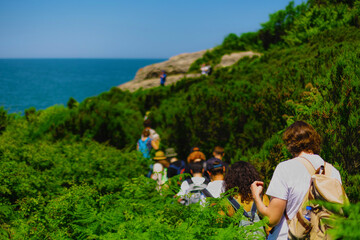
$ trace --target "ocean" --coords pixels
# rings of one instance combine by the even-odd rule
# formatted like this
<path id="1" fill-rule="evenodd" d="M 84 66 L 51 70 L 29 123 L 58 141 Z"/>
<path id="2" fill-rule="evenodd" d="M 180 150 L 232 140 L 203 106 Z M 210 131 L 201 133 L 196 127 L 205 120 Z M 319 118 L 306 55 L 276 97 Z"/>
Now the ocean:
<path id="1" fill-rule="evenodd" d="M 10 113 L 19 113 L 23 114 L 24 110 L 34 106 L 38 110 L 57 104 L 66 105 L 71 96 L 79 102 L 89 97 L 98 95 L 103 92 L 110 90 L 113 87 L 129 81 L 133 79 L 138 69 L 151 64 L 163 61 L 166 59 L 0 59 L 0 107 L 2 106 Z"/>

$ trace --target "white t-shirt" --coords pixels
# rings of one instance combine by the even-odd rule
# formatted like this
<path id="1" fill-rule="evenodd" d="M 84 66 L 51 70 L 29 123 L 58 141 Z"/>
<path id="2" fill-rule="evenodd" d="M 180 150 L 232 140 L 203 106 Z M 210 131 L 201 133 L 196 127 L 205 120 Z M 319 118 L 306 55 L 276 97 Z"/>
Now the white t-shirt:
<path id="1" fill-rule="evenodd" d="M 211 193 L 214 198 L 219 198 L 221 193 L 225 192 L 224 191 L 224 189 L 223 185 L 224 181 L 222 180 L 215 180 L 217 181 L 213 181 L 209 183 L 206 189 Z"/>
<path id="2" fill-rule="evenodd" d="M 214 198 L 220 198 L 221 193 L 225 192 L 225 189 L 223 185 L 224 181 L 225 180 L 217 180 L 209 183 L 206 189 L 209 191 Z M 205 206 L 206 201 L 206 197 L 207 196 L 201 195 L 201 205 L 204 206 Z"/>
<path id="3" fill-rule="evenodd" d="M 186 192 L 189 188 L 190 187 L 188 182 L 186 180 L 184 181 L 183 181 L 180 188 L 181 188 L 178 194 L 177 195 L 181 197 L 184 196 L 185 196 Z M 201 185 L 205 180 L 205 178 L 203 177 L 193 177 L 191 178 L 195 186 L 196 185 Z"/>
<path id="4" fill-rule="evenodd" d="M 289 220 L 293 218 L 297 212 L 304 198 L 304 197 L 310 186 L 311 177 L 305 166 L 297 160 L 292 159 L 279 163 L 275 170 L 266 193 L 268 196 L 275 197 L 280 199 L 287 200 L 286 210 Z M 288 240 L 288 226 L 284 214 L 279 224 L 275 227 L 274 232 L 269 235 L 268 239 Z M 303 154 L 300 156 L 309 160 L 316 170 L 322 165 L 323 165 L 324 161 L 319 155 Z M 334 167 L 332 170 L 332 177 L 339 180 L 341 184 L 341 178 L 339 172 Z"/>

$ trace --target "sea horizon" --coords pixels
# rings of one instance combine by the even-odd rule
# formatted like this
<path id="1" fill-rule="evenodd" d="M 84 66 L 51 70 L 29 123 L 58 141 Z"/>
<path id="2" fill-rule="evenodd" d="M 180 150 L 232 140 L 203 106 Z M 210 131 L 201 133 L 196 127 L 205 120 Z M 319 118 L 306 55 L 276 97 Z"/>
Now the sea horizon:
<path id="1" fill-rule="evenodd" d="M 139 69 L 148 65 L 166 60 L 159 58 L 58 58 L 0 58 L 0 84 L 3 86 L 0 91 L 0 105 L 10 113 L 24 112 L 27 108 L 34 107 L 38 110 L 47 108 L 54 105 L 59 104 L 66 105 L 68 101 L 71 97 L 80 102 L 89 97 L 97 96 L 103 92 L 109 91 L 112 88 L 132 80 Z"/>

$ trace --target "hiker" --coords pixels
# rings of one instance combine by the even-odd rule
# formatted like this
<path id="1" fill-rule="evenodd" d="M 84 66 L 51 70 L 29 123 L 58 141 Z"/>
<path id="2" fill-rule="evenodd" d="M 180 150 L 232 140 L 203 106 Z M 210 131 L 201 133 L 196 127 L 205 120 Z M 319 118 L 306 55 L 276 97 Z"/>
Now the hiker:
<path id="1" fill-rule="evenodd" d="M 154 148 L 158 147 L 158 146 L 155 141 L 153 141 L 150 137 L 150 132 L 148 129 L 144 129 L 140 138 L 137 143 L 137 150 L 141 152 L 142 153 L 144 158 L 150 159 L 150 153 L 152 148 Z"/>
<path id="2" fill-rule="evenodd" d="M 167 172 L 167 177 L 170 178 L 177 175 L 181 174 L 185 172 L 185 162 L 177 158 L 177 153 L 176 153 L 174 148 L 168 148 L 167 150 L 166 148 L 165 154 L 170 164 L 170 165 Z"/>
<path id="3" fill-rule="evenodd" d="M 204 173 L 203 164 L 199 161 L 195 162 L 191 162 L 190 165 L 190 171 L 192 175 L 192 177 L 185 180 L 181 185 L 179 193 L 174 196 L 179 196 L 178 202 L 183 203 L 181 204 L 187 205 L 195 203 L 200 202 L 201 198 L 201 191 L 206 188 L 209 181 L 203 177 L 203 171 Z"/>
<path id="4" fill-rule="evenodd" d="M 249 217 L 250 221 L 246 224 L 246 222 L 240 222 L 240 225 L 248 225 L 252 222 L 260 221 L 259 213 L 253 200 L 252 195 L 250 188 L 251 184 L 255 181 L 259 181 L 261 179 L 258 172 L 252 164 L 242 161 L 238 161 L 230 166 L 225 176 L 224 181 L 224 187 L 226 192 L 232 189 L 235 190 L 230 198 L 228 196 L 229 204 L 227 215 L 232 217 L 241 205 L 246 213 L 245 216 Z M 265 205 L 269 205 L 269 199 L 265 194 L 262 199 L 263 199 Z M 262 227 L 259 231 L 266 237 Z"/>
<path id="5" fill-rule="evenodd" d="M 154 158 L 153 156 L 153 160 L 157 163 L 158 163 L 162 164 L 164 168 L 168 168 L 170 164 L 167 159 L 167 157 L 166 157 L 164 152 L 160 150 L 156 152 Z"/>
<path id="6" fill-rule="evenodd" d="M 187 156 L 187 161 L 189 164 L 195 162 L 201 162 L 205 161 L 206 157 L 205 157 L 204 153 L 201 152 L 197 149 L 199 148 L 194 148 L 195 150 L 189 154 L 188 158 Z"/>
<path id="7" fill-rule="evenodd" d="M 206 167 L 207 172 L 210 177 L 211 181 L 208 185 L 206 189 L 211 195 L 210 197 L 219 198 L 221 194 L 225 190 L 223 186 L 224 182 L 225 166 L 223 162 L 221 160 L 217 159 L 211 159 L 213 160 L 208 160 Z"/>
<path id="8" fill-rule="evenodd" d="M 185 169 L 185 173 L 190 173 L 191 175 L 190 168 L 190 164 L 194 162 L 201 162 L 202 165 L 205 165 L 206 155 L 205 157 L 204 153 L 200 152 L 200 149 L 198 147 L 194 147 L 190 150 L 192 151 L 187 158 L 186 166 Z M 208 177 L 207 179 L 209 179 Z"/>
<path id="9" fill-rule="evenodd" d="M 144 128 L 149 130 L 150 132 L 150 137 L 154 143 L 153 144 L 153 148 L 156 150 L 158 150 L 160 145 L 160 137 L 155 130 L 151 128 L 151 120 L 147 118 L 143 123 Z M 140 136 L 143 137 L 143 136 L 144 135 Z"/>
<path id="10" fill-rule="evenodd" d="M 201 66 L 200 71 L 201 69 L 201 74 L 203 75 L 207 75 L 208 68 L 204 62 Z"/>
<path id="11" fill-rule="evenodd" d="M 289 227 L 287 223 L 287 219 L 291 220 L 297 216 L 298 211 L 302 206 L 303 200 L 307 193 L 311 184 L 311 176 L 308 170 L 307 163 L 315 170 L 323 166 L 327 169 L 331 170 L 331 174 L 330 179 L 336 179 L 340 182 L 334 181 L 341 185 L 341 178 L 339 172 L 334 167 L 327 163 L 319 156 L 321 144 L 321 137 L 312 126 L 302 121 L 297 121 L 287 128 L 283 135 L 283 139 L 288 149 L 294 158 L 280 163 L 276 167 L 268 188 L 266 192 L 271 198 L 269 206 L 265 206 L 260 196 L 263 189 L 263 182 L 259 181 L 255 181 L 251 186 L 251 191 L 257 207 L 260 213 L 269 218 L 269 225 L 274 227 L 271 232 L 268 239 L 288 239 Z"/>
<path id="12" fill-rule="evenodd" d="M 225 168 L 225 172 L 227 171 L 228 167 L 229 167 L 227 163 L 223 161 L 223 158 L 225 154 L 224 152 L 224 148 L 219 146 L 215 146 L 217 147 L 214 147 L 213 153 L 213 157 L 209 159 L 206 161 L 206 165 L 207 165 L 209 161 L 219 160 L 224 164 Z M 204 176 L 208 178 L 210 178 L 210 175 L 209 177 L 208 172 L 205 172 Z"/>
<path id="13" fill-rule="evenodd" d="M 151 178 L 155 170 L 154 168 L 156 164 L 157 163 L 162 165 L 163 170 L 160 171 L 164 173 L 163 176 L 167 181 L 167 169 L 169 166 L 170 165 L 163 151 L 160 150 L 156 152 L 154 157 L 153 158 L 154 164 L 152 164 L 148 167 L 150 168 L 146 176 L 147 177 Z"/>
<path id="14" fill-rule="evenodd" d="M 159 191 L 160 190 L 162 185 L 168 180 L 166 176 L 166 170 L 161 163 L 155 163 L 153 166 L 153 173 L 152 173 L 150 178 L 156 181 L 157 184 L 156 189 L 157 190 Z"/>
<path id="15" fill-rule="evenodd" d="M 160 75 L 160 85 L 163 86 L 165 85 L 166 79 L 167 76 L 165 71 L 163 69 Z"/>

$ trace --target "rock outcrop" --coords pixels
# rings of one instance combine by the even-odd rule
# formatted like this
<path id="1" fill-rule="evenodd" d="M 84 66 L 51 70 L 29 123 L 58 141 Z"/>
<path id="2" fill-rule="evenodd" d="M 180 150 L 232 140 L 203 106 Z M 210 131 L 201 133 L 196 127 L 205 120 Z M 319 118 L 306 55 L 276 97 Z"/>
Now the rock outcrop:
<path id="1" fill-rule="evenodd" d="M 255 53 L 251 51 L 246 51 L 248 52 L 238 52 L 232 53 L 228 55 L 224 55 L 221 60 L 220 64 L 217 65 L 216 68 L 221 67 L 225 67 L 230 66 L 234 64 L 242 58 L 246 57 L 250 57 L 251 58 L 254 56 L 259 56 L 260 58 L 261 54 L 259 53 Z"/>
<path id="2" fill-rule="evenodd" d="M 133 80 L 131 81 L 118 86 L 120 89 L 124 90 L 128 90 L 132 92 L 137 90 L 141 88 L 145 89 L 159 86 L 160 85 L 160 81 L 159 77 L 155 78 L 147 79 L 141 81 L 137 81 Z M 199 74 L 178 74 L 176 75 L 171 75 L 166 78 L 166 82 L 165 85 L 169 85 L 174 83 L 185 77 L 197 77 L 201 75 Z"/>
<path id="3" fill-rule="evenodd" d="M 158 78 L 162 70 L 166 71 L 167 75 L 173 75 L 184 74 L 188 71 L 191 64 L 197 59 L 202 57 L 206 50 L 201 51 L 192 53 L 185 53 L 172 57 L 168 60 L 163 62 L 150 65 L 145 67 L 138 70 L 134 79 L 134 82 L 142 81 L 147 79 Z"/>
<path id="4" fill-rule="evenodd" d="M 162 70 L 166 71 L 167 74 L 166 85 L 172 84 L 176 82 L 185 77 L 196 77 L 201 75 L 198 73 L 186 74 L 189 69 L 190 65 L 197 59 L 202 57 L 207 50 L 202 50 L 202 51 L 191 53 L 185 53 L 172 57 L 168 60 L 163 62 L 150 65 L 144 67 L 138 70 L 134 79 L 134 80 L 128 82 L 118 86 L 120 89 L 134 91 L 140 88 L 150 88 L 154 87 L 159 86 L 160 82 L 160 78 L 159 77 Z M 261 54 L 249 51 L 247 52 L 238 52 L 223 56 L 221 62 L 215 68 L 225 67 L 232 65 L 242 58 L 245 57 L 261 56 Z"/>

